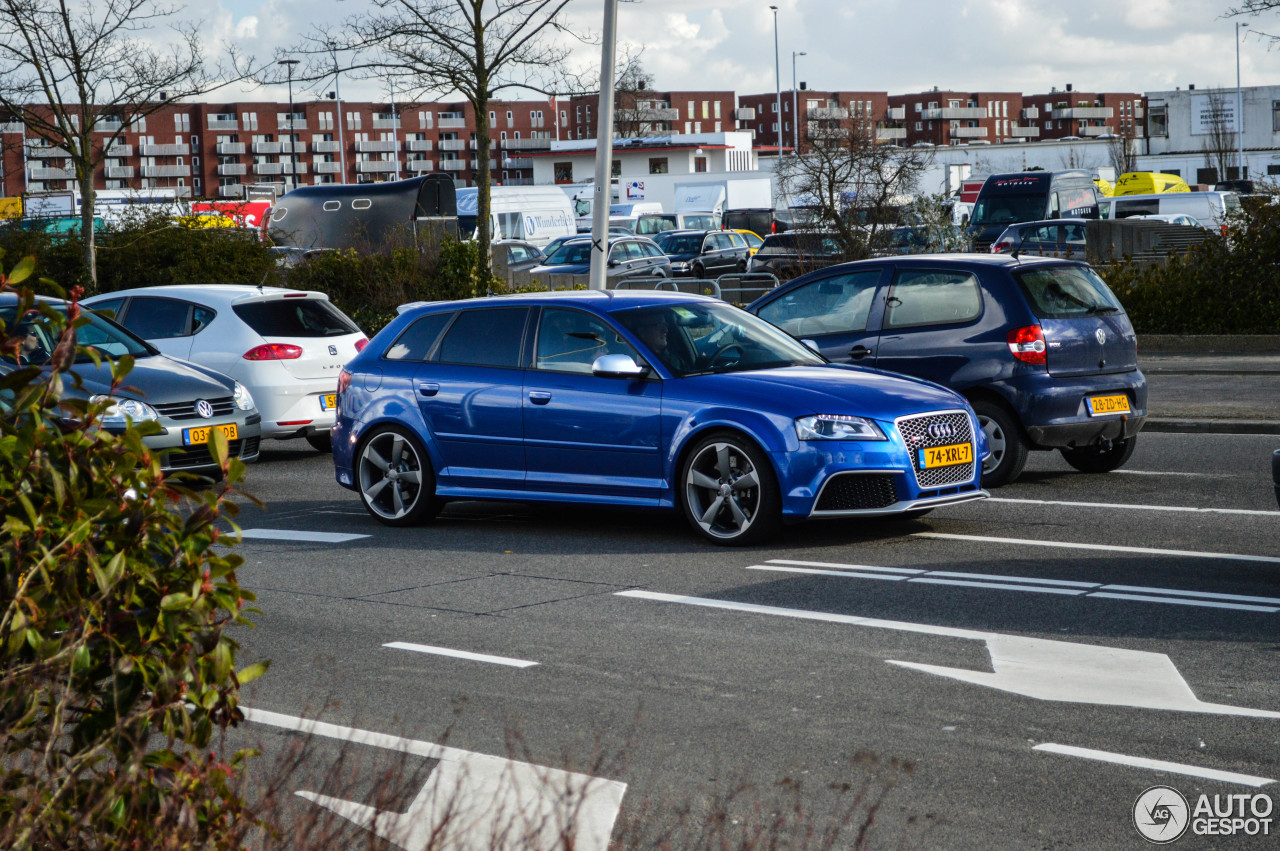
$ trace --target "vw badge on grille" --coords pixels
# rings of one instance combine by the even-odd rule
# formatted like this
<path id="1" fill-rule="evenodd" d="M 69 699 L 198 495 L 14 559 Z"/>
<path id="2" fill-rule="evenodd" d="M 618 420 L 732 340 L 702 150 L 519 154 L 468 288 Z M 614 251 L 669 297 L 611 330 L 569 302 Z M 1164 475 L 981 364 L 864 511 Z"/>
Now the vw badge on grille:
<path id="1" fill-rule="evenodd" d="M 1100 328 L 1096 330 L 1095 336 L 1099 345 L 1104 345 L 1106 341 L 1106 334 L 1104 329 Z"/>
<path id="2" fill-rule="evenodd" d="M 328 348 L 329 354 L 335 357 L 338 353 L 337 347 L 334 345 L 329 345 Z"/>
<path id="3" fill-rule="evenodd" d="M 928 426 L 927 431 L 930 437 L 936 440 L 940 440 L 950 438 L 955 435 L 955 428 L 951 423 L 945 422 L 939 422 Z"/>
<path id="4" fill-rule="evenodd" d="M 196 413 L 201 417 L 207 419 L 214 416 L 214 410 L 212 406 L 208 401 L 202 399 L 196 401 L 194 408 Z"/>

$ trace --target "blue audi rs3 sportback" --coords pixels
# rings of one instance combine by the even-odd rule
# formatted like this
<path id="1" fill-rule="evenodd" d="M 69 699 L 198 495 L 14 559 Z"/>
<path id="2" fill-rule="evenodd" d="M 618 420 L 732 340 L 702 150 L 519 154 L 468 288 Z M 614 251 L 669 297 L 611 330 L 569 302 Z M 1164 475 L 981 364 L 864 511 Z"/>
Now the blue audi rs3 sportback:
<path id="1" fill-rule="evenodd" d="M 930 382 L 853 366 L 833 364 L 765 321 L 714 298 L 650 291 L 581 291 L 520 295 L 428 304 L 407 310 L 379 333 L 345 368 L 339 378 L 339 411 L 332 441 L 337 482 L 358 492 L 367 510 L 382 524 L 407 525 L 429 520 L 449 500 L 553 501 L 653 507 L 681 511 L 695 530 L 717 544 L 740 545 L 763 540 L 784 521 L 869 516 L 919 516 L 937 507 L 982 498 L 980 475 L 988 444 L 972 409 L 960 395 Z"/>

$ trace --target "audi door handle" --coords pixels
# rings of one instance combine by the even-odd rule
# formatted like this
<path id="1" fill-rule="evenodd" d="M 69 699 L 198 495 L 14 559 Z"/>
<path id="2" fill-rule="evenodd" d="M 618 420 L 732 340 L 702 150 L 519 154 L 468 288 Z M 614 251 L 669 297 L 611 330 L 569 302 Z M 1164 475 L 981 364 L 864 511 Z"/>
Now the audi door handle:
<path id="1" fill-rule="evenodd" d="M 426 397 L 431 397 L 436 395 L 441 387 L 436 383 L 421 383 L 418 388 L 419 394 Z"/>
<path id="2" fill-rule="evenodd" d="M 529 399 L 533 404 L 544 405 L 548 403 L 552 397 L 552 393 L 545 391 L 531 391 L 529 394 Z"/>
<path id="3" fill-rule="evenodd" d="M 854 359 L 860 359 L 873 353 L 873 349 L 861 345 L 857 345 L 852 348 L 849 353 L 849 356 Z"/>

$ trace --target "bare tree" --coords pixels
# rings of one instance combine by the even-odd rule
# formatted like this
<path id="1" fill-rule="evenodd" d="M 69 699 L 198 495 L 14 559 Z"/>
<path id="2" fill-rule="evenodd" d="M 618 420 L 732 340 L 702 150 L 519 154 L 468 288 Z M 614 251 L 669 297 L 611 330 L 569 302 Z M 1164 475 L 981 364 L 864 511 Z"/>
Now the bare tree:
<path id="1" fill-rule="evenodd" d="M 1206 121 L 1208 131 L 1202 144 L 1206 168 L 1214 169 L 1217 175 L 1216 180 L 1226 180 L 1230 178 L 1230 170 L 1236 162 L 1237 140 L 1236 133 L 1229 118 L 1231 110 L 1226 97 L 1221 90 L 1211 90 L 1206 93 L 1209 105 Z"/>
<path id="2" fill-rule="evenodd" d="M 179 99 L 200 96 L 246 76 L 207 65 L 197 23 L 170 23 L 183 7 L 162 5 L 154 0 L 0 0 L 0 108 L 38 137 L 65 151 L 73 167 L 82 202 L 81 224 L 85 264 L 90 281 L 97 282 L 94 230 L 94 173 L 111 148 L 134 122 Z M 169 45 L 161 48 L 150 34 L 163 24 L 172 32 Z M 238 56 L 230 51 L 231 66 L 238 66 Z"/>
<path id="3" fill-rule="evenodd" d="M 863 122 L 854 121 L 824 130 L 816 129 L 808 135 L 809 148 L 805 155 L 781 157 L 775 169 L 780 193 L 790 206 L 810 208 L 814 222 L 834 231 L 846 256 L 853 258 L 866 256 L 882 230 L 897 223 L 902 207 L 917 190 L 920 179 L 932 160 L 932 153 L 914 149 L 905 149 L 876 144 Z"/>
<path id="4" fill-rule="evenodd" d="M 1110 164 L 1115 171 L 1117 177 L 1137 170 L 1137 151 L 1133 126 L 1130 124 L 1121 126 L 1120 132 L 1107 140 L 1107 152 Z"/>
<path id="5" fill-rule="evenodd" d="M 561 17 L 570 0 L 374 0 L 374 12 L 349 18 L 339 31 L 318 33 L 307 40 L 314 46 L 306 52 L 322 58 L 318 74 L 331 73 L 328 56 L 333 45 L 358 57 L 352 69 L 369 77 L 393 78 L 398 91 L 407 91 L 422 101 L 436 99 L 430 96 L 458 92 L 475 111 L 477 172 L 477 222 L 481 272 L 488 274 L 490 243 L 491 129 L 489 123 L 489 101 L 504 90 L 564 91 L 556 82 L 562 78 L 569 50 L 551 37 L 568 31 Z"/>

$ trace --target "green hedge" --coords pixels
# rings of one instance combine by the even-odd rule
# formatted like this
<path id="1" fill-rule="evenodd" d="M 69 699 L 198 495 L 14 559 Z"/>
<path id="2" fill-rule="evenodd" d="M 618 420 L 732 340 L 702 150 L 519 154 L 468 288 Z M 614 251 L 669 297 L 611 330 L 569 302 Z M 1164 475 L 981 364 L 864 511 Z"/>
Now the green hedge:
<path id="1" fill-rule="evenodd" d="M 1280 334 L 1280 207 L 1260 201 L 1230 222 L 1226 236 L 1215 236 L 1182 255 L 1172 257 L 1163 265 L 1140 267 L 1132 263 L 1117 264 L 1100 270 L 1124 306 L 1138 334 Z"/>

